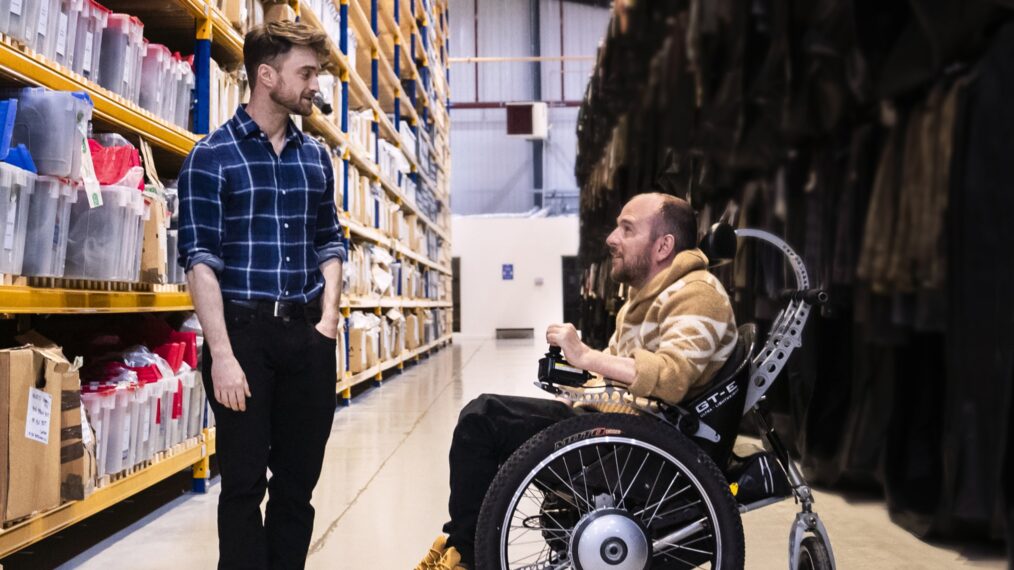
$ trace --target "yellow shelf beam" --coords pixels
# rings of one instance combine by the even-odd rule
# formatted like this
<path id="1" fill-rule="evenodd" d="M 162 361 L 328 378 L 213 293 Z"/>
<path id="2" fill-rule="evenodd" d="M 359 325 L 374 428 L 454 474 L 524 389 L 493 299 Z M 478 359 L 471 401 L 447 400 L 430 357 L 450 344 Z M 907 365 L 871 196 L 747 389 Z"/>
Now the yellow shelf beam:
<path id="1" fill-rule="evenodd" d="M 353 235 L 389 248 L 406 257 L 416 262 L 448 275 L 452 274 L 451 268 L 440 264 L 412 250 L 399 240 L 386 235 L 374 228 L 370 228 L 349 217 L 348 212 L 342 219 L 342 223 L 349 227 L 350 233 Z"/>
<path id="2" fill-rule="evenodd" d="M 194 16 L 198 23 L 204 20 L 210 20 L 212 32 L 212 43 L 221 47 L 236 61 L 243 61 L 243 37 L 231 24 L 222 12 L 217 8 L 212 0 L 176 0 L 182 5 Z"/>
<path id="3" fill-rule="evenodd" d="M 94 117 L 123 130 L 138 134 L 153 144 L 181 156 L 186 156 L 200 137 L 182 128 L 167 122 L 133 103 L 77 74 L 37 54 L 22 50 L 5 40 L 0 41 L 0 73 L 25 84 L 46 87 L 54 90 L 87 92 L 94 103 Z"/>
<path id="4" fill-rule="evenodd" d="M 55 509 L 38 515 L 12 527 L 0 531 L 0 558 L 24 548 L 112 506 L 194 465 L 214 452 L 214 438 L 213 431 L 209 431 L 209 439 L 195 444 L 172 456 L 97 490 L 85 500 L 69 502 Z"/>
<path id="5" fill-rule="evenodd" d="M 191 296 L 185 292 L 96 291 L 88 290 L 19 286 L 1 286 L 0 291 L 0 314 L 86 314 L 185 311 L 193 310 Z"/>

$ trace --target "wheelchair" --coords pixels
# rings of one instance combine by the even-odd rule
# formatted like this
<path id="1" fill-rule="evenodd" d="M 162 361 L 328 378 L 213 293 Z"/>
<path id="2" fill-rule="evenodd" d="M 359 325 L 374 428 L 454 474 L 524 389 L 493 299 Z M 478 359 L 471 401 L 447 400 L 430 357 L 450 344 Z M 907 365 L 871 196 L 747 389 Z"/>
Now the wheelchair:
<path id="1" fill-rule="evenodd" d="M 541 362 L 537 387 L 576 403 L 597 406 L 604 411 L 582 414 L 554 425 L 532 437 L 501 466 L 482 504 L 477 527 L 475 549 L 477 569 L 572 570 L 621 570 L 701 568 L 732 569 L 744 567 L 745 549 L 741 515 L 792 497 L 801 506 L 789 533 L 789 569 L 834 570 L 835 561 L 827 532 L 814 508 L 812 492 L 779 438 L 758 407 L 795 349 L 801 346 L 802 334 L 812 306 L 828 301 L 825 292 L 811 288 L 803 261 L 783 240 L 767 232 L 715 224 L 700 245 L 715 266 L 733 260 L 738 238 L 756 239 L 780 249 L 795 274 L 797 289 L 783 295 L 786 304 L 777 316 L 762 347 L 757 348 L 755 324 L 740 326 L 738 346 L 705 392 L 679 406 L 633 396 L 621 386 L 609 384 L 586 386 L 587 373 L 569 366 L 555 347 Z M 747 413 L 754 416 L 767 448 L 744 456 L 733 449 L 741 420 Z"/>

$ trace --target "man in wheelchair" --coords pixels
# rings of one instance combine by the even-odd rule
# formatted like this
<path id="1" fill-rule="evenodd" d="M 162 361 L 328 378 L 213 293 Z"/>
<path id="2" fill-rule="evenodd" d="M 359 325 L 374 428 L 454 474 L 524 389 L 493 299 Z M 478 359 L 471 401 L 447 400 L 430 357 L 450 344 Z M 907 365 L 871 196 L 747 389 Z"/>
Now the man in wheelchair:
<path id="1" fill-rule="evenodd" d="M 691 205 L 673 196 L 653 193 L 638 195 L 626 204 L 606 242 L 612 255 L 611 277 L 630 286 L 628 300 L 617 316 L 616 331 L 605 351 L 596 351 L 582 343 L 573 324 L 552 325 L 546 333 L 547 343 L 561 349 L 568 365 L 589 372 L 625 388 L 632 396 L 674 405 L 702 393 L 737 347 L 737 330 L 729 297 L 720 282 L 707 271 L 709 260 L 697 246 L 698 227 Z M 450 519 L 418 569 L 473 568 L 476 562 L 475 537 L 481 508 L 500 467 L 529 439 L 554 424 L 594 411 L 611 412 L 627 409 L 621 404 L 574 405 L 558 400 L 486 395 L 475 399 L 463 408 L 450 445 Z M 519 526 L 530 527 L 543 538 L 548 550 L 565 551 L 569 546 L 569 534 L 562 534 L 568 518 L 574 524 L 588 505 L 578 504 L 569 481 L 533 481 L 541 498 L 537 513 L 520 519 Z M 649 476 L 659 478 L 670 468 L 643 460 L 644 474 L 633 475 L 641 456 L 624 451 L 608 460 L 627 464 L 611 482 L 609 471 L 587 473 L 578 484 L 588 488 L 626 487 L 625 501 L 640 501 L 647 510 L 653 509 Z M 669 526 L 683 520 L 680 512 L 654 511 L 651 524 Z M 618 560 L 638 556 L 622 541 L 611 545 L 608 554 Z M 573 461 L 604 462 L 600 457 L 573 457 Z M 531 568 L 556 566 L 541 566 L 535 558 Z M 563 555 L 548 553 L 548 560 Z"/>

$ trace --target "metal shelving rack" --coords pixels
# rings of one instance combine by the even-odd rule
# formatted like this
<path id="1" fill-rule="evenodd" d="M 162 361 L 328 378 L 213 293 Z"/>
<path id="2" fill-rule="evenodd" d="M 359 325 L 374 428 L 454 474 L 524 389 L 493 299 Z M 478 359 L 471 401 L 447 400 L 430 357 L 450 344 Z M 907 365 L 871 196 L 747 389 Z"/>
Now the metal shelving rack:
<path id="1" fill-rule="evenodd" d="M 419 219 L 444 242 L 442 248 L 450 248 L 450 230 L 431 219 L 401 193 L 396 184 L 383 178 L 377 165 L 377 149 L 360 149 L 348 137 L 349 104 L 374 110 L 373 133 L 400 147 L 398 126 L 404 116 L 418 138 L 420 125 L 433 125 L 445 143 L 448 139 L 447 88 L 443 74 L 435 83 L 429 72 L 433 60 L 428 50 L 427 24 L 436 21 L 441 45 L 436 62 L 447 70 L 447 0 L 331 0 L 340 6 L 341 34 L 339 46 L 332 45 L 331 64 L 339 71 L 342 84 L 341 130 L 316 113 L 304 121 L 304 129 L 321 136 L 342 155 L 346 190 L 350 164 L 379 183 L 396 204 Z M 133 13 L 142 10 L 168 11 L 165 20 L 186 22 L 186 28 L 196 31 L 194 49 L 195 84 L 194 133 L 172 125 L 102 87 L 0 36 L 0 74 L 23 84 L 87 92 L 95 103 L 94 118 L 101 127 L 148 140 L 162 157 L 171 157 L 178 165 L 201 137 L 209 132 L 210 70 L 212 56 L 234 64 L 242 59 L 242 37 L 210 0 L 160 0 L 149 5 L 122 0 L 108 0 L 107 5 Z M 55 280 L 39 284 L 30 279 L 0 275 L 0 315 L 129 313 L 193 310 L 190 298 L 183 287 Z M 195 490 L 203 491 L 210 468 L 209 458 L 215 451 L 215 435 L 213 427 L 194 441 L 175 447 L 160 461 L 97 490 L 87 500 L 70 502 L 0 531 L 0 557 L 11 554 L 119 502 L 187 468 L 194 468 Z M 348 213 L 348 196 L 337 196 L 348 241 L 372 242 L 389 248 L 398 259 L 450 275 L 450 267 L 416 252 L 381 231 L 353 222 Z M 396 370 L 451 342 L 450 334 L 354 376 L 347 370 L 338 370 L 336 386 L 343 402 L 348 403 L 353 385 L 371 379 L 378 383 L 387 371 Z M 398 298 L 364 298 L 343 296 L 342 311 L 347 318 L 352 310 L 451 308 L 451 301 Z M 370 65 L 369 83 L 348 63 L 348 31 L 356 32 L 360 50 L 368 50 Z M 300 19 L 320 27 L 316 13 L 300 9 L 299 0 L 288 1 Z M 449 208 L 447 188 L 435 188 L 435 195 L 443 208 Z M 409 156 L 413 178 L 419 179 L 417 158 Z M 437 162 L 437 166 L 446 177 L 450 165 Z M 393 125 L 385 112 L 394 113 Z"/>

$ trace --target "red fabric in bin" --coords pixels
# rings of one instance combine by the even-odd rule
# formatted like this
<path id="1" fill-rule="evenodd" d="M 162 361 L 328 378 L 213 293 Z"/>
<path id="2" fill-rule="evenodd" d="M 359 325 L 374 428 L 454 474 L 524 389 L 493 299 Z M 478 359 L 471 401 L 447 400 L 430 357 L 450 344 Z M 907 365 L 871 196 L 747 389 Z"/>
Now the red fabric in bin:
<path id="1" fill-rule="evenodd" d="M 92 157 L 97 179 L 101 185 L 111 185 L 120 182 L 132 167 L 141 167 L 141 161 L 138 149 L 132 146 L 124 146 L 104 147 L 97 140 L 89 139 L 89 146 Z M 138 186 L 138 190 L 143 190 L 143 178 Z"/>
<path id="2" fill-rule="evenodd" d="M 155 348 L 154 352 L 166 360 L 174 372 L 178 372 L 182 366 L 184 355 L 184 344 L 180 342 L 170 342 Z"/>
<path id="3" fill-rule="evenodd" d="M 191 369 L 196 369 L 197 365 L 197 336 L 196 332 L 180 332 L 173 331 L 168 338 L 172 342 L 182 343 L 184 347 L 183 361 L 189 365 Z"/>

